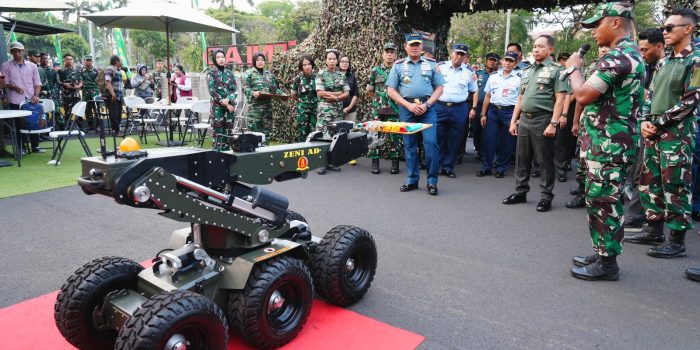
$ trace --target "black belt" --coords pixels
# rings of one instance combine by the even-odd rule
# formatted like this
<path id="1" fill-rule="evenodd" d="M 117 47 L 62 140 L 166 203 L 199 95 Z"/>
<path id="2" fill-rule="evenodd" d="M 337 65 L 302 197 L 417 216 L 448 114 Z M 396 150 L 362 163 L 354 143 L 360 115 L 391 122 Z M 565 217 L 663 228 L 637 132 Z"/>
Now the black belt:
<path id="1" fill-rule="evenodd" d="M 454 107 L 461 106 L 461 105 L 466 103 L 466 101 L 460 102 L 450 102 L 436 101 L 441 105 L 442 105 L 446 107 Z"/>
<path id="2" fill-rule="evenodd" d="M 410 102 L 415 103 L 426 103 L 429 98 L 429 96 L 426 96 L 422 97 L 404 97 L 404 99 Z"/>
<path id="3" fill-rule="evenodd" d="M 499 110 L 506 110 L 513 109 L 514 107 L 513 105 L 503 106 L 493 104 L 489 105 Z"/>
<path id="4" fill-rule="evenodd" d="M 548 115 L 552 113 L 551 111 L 543 110 L 538 110 L 536 111 L 531 113 L 529 112 L 521 112 L 521 115 L 529 119 L 544 115 Z"/>

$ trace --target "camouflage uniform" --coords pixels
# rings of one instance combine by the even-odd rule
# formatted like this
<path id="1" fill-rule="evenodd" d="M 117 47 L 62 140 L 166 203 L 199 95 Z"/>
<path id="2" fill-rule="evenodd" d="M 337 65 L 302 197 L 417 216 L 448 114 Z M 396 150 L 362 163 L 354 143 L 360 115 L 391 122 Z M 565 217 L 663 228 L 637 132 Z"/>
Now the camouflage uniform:
<path id="1" fill-rule="evenodd" d="M 577 161 L 578 165 L 576 173 L 576 179 L 582 194 L 585 187 L 586 173 L 587 175 L 586 158 L 585 151 L 581 147 L 581 140 L 585 137 L 586 131 L 584 124 L 585 118 L 584 118 L 583 111 L 579 121 L 579 135 L 577 141 L 577 147 L 579 147 L 579 156 Z M 588 79 L 595 71 L 600 60 L 596 59 L 589 65 L 583 73 L 584 79 Z"/>
<path id="2" fill-rule="evenodd" d="M 234 105 L 237 97 L 237 84 L 232 71 L 228 69 L 219 70 L 217 67 L 211 67 L 207 74 L 207 84 L 209 93 L 211 97 L 210 122 L 213 129 L 213 149 L 216 151 L 226 151 L 231 150 L 226 138 L 221 135 L 229 135 L 233 129 L 235 114 L 229 111 L 220 101 L 228 98 L 229 104 Z"/>
<path id="3" fill-rule="evenodd" d="M 164 70 L 160 71 L 155 71 L 153 72 L 154 84 L 154 93 L 155 93 L 154 97 L 160 99 L 162 99 L 164 95 L 161 93 L 163 92 L 162 85 L 162 81 L 165 76 L 166 78 L 166 72 L 167 71 Z"/>
<path id="4" fill-rule="evenodd" d="M 602 94 L 597 100 L 585 107 L 582 115 L 585 132 L 581 136 L 581 149 L 585 156 L 587 168 L 586 181 L 586 201 L 589 218 L 589 228 L 594 250 L 603 257 L 612 257 L 622 253 L 621 240 L 623 236 L 622 224 L 623 216 L 622 190 L 625 182 L 628 165 L 635 158 L 635 145 L 633 136 L 635 132 L 635 121 L 644 93 L 643 83 L 645 74 L 644 64 L 638 47 L 631 37 L 627 36 L 618 41 L 615 48 L 600 60 L 595 71 L 585 83 Z"/>
<path id="5" fill-rule="evenodd" d="M 348 91 L 351 90 L 346 79 L 345 74 L 337 70 L 333 72 L 324 69 L 319 72 L 316 77 L 315 83 L 317 91 L 337 92 Z M 317 110 L 317 121 L 316 126 L 317 130 L 325 130 L 326 126 L 332 122 L 338 120 L 342 120 L 344 116 L 342 101 L 328 101 L 324 99 L 319 99 Z"/>
<path id="6" fill-rule="evenodd" d="M 63 101 L 64 116 L 69 116 L 73 107 L 80 99 L 80 90 L 76 88 L 66 88 L 62 83 L 68 83 L 74 86 L 78 84 L 82 81 L 81 75 L 81 71 L 72 66 L 71 68 L 65 67 L 58 71 L 58 79 L 61 90 L 61 94 Z"/>
<path id="7" fill-rule="evenodd" d="M 306 136 L 315 129 L 317 121 L 316 111 L 317 113 L 318 101 L 315 85 L 316 74 L 312 72 L 311 76 L 307 76 L 300 74 L 294 78 L 291 84 L 291 89 L 293 94 L 299 97 L 299 101 L 296 104 L 296 113 L 295 122 L 297 135 L 296 139 L 300 142 L 305 140 Z"/>
<path id="8" fill-rule="evenodd" d="M 374 93 L 371 103 L 371 115 L 374 120 L 397 122 L 399 121 L 399 111 L 398 107 L 394 101 L 388 97 L 387 89 L 385 83 L 388 77 L 391 67 L 386 67 L 382 64 L 371 69 L 367 90 Z M 399 158 L 399 153 L 403 146 L 400 134 L 390 133 L 386 135 L 386 140 L 382 147 L 373 149 L 369 151 L 368 156 L 373 159 L 385 158 L 394 160 Z"/>
<path id="9" fill-rule="evenodd" d="M 89 101 L 94 99 L 94 96 L 99 95 L 99 90 L 97 82 L 98 69 L 94 67 L 90 69 L 84 67 L 81 72 L 80 76 L 83 82 L 82 93 L 82 101 Z M 95 126 L 96 118 L 94 114 L 94 103 L 88 102 L 86 109 L 86 114 L 90 127 Z"/>
<path id="10" fill-rule="evenodd" d="M 644 157 L 640 179 L 640 196 L 642 205 L 646 210 L 646 219 L 651 222 L 665 221 L 671 230 L 684 231 L 694 228 L 691 218 L 691 198 L 690 185 L 692 181 L 691 167 L 697 128 L 695 112 L 700 93 L 700 52 L 695 50 L 689 45 L 678 57 L 666 56 L 660 62 L 651 84 L 644 108 L 643 119 L 657 127 L 656 136 L 645 140 Z"/>
<path id="11" fill-rule="evenodd" d="M 269 99 L 257 99 L 253 98 L 253 92 L 258 91 L 266 93 L 279 94 L 284 93 L 280 89 L 276 77 L 269 71 L 264 69 L 261 74 L 256 68 L 252 68 L 246 73 L 244 81 L 245 93 L 248 99 L 249 109 L 247 117 L 251 118 L 248 124 L 250 130 L 264 133 L 268 139 L 272 132 L 273 127 L 272 106 L 272 101 Z"/>

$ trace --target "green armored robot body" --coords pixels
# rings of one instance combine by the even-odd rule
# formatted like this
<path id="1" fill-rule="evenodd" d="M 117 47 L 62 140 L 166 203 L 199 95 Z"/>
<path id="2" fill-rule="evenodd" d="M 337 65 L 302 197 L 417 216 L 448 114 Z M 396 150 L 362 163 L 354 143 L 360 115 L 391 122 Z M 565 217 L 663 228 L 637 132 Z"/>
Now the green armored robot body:
<path id="1" fill-rule="evenodd" d="M 114 257 L 96 259 L 80 268 L 61 288 L 55 306 L 55 318 L 58 329 L 70 343 L 80 349 L 225 349 L 230 326 L 255 347 L 267 348 L 279 347 L 292 340 L 301 330 L 309 314 L 315 293 L 333 304 L 344 306 L 353 304 L 364 296 L 373 280 L 377 262 L 376 244 L 368 231 L 352 226 L 336 226 L 322 238 L 313 236 L 304 216 L 289 210 L 289 199 L 253 184 L 267 184 L 306 176 L 309 170 L 323 166 L 343 164 L 367 152 L 367 134 L 341 131 L 350 129 L 348 125 L 330 125 L 332 140 L 318 131 L 309 136 L 308 142 L 259 148 L 253 152 L 219 152 L 190 148 L 151 149 L 145 152 L 133 148 L 119 157 L 108 156 L 83 158 L 80 185 L 85 193 L 112 196 L 118 203 L 138 208 L 155 208 L 165 217 L 190 224 L 186 228 L 173 232 L 167 247 L 156 255 L 153 266 L 145 269 L 131 260 Z M 241 141 L 247 134 L 237 134 Z"/>

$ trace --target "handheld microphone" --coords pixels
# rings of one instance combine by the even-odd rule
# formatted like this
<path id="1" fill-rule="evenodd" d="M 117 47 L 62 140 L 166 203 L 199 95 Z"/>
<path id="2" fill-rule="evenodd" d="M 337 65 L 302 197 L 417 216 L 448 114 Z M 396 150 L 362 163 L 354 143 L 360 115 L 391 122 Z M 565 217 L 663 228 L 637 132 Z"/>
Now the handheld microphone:
<path id="1" fill-rule="evenodd" d="M 587 53 L 591 46 L 590 44 L 583 44 L 579 49 L 577 52 L 580 57 L 583 58 L 586 53 Z M 573 71 L 569 71 L 568 69 L 564 71 L 563 70 L 559 78 L 560 81 L 565 81 L 568 77 Z"/>

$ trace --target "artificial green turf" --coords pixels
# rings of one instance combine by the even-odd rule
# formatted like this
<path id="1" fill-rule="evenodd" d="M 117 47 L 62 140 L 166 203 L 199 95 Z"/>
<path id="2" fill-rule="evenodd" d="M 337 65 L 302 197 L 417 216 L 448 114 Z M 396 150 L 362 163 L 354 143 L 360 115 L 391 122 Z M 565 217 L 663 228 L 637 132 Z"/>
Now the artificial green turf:
<path id="1" fill-rule="evenodd" d="M 78 178 L 81 174 L 81 168 L 80 159 L 86 155 L 77 139 L 71 138 L 63 154 L 60 164 L 56 166 L 46 164 L 52 157 L 51 141 L 41 143 L 40 148 L 46 148 L 46 153 L 29 153 L 22 158 L 21 167 L 17 167 L 17 163 L 10 159 L 2 159 L 12 161 L 13 165 L 8 167 L 0 167 L 0 198 L 4 198 L 31 193 L 76 185 Z M 94 156 L 98 156 L 99 139 L 91 132 L 86 140 Z M 148 134 L 148 145 L 141 145 L 145 148 L 162 147 L 156 144 L 157 139 L 154 134 Z M 211 148 L 211 139 L 209 136 L 204 145 L 205 149 Z M 108 136 L 107 140 L 108 150 L 112 145 L 112 138 Z M 164 139 L 166 133 L 161 133 L 160 138 Z M 7 149 L 11 153 L 11 148 L 8 142 Z M 138 135 L 128 135 L 133 137 L 138 140 Z M 117 144 L 123 139 L 118 137 Z M 187 144 L 192 145 L 192 141 Z"/>

